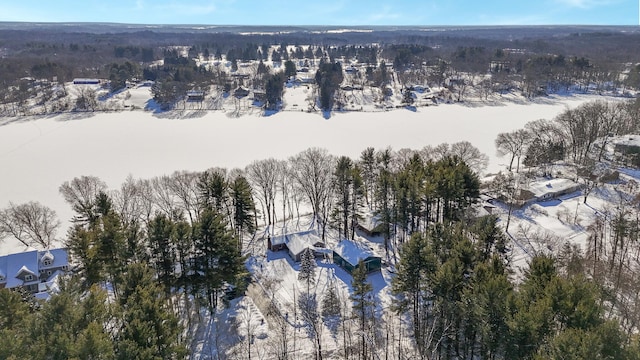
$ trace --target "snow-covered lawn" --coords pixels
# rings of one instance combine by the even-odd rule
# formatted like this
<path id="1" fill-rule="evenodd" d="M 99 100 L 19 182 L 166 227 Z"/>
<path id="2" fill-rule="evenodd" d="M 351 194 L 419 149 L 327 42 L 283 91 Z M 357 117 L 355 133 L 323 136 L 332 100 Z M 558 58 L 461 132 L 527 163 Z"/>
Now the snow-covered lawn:
<path id="1" fill-rule="evenodd" d="M 587 249 L 589 235 L 586 228 L 599 217 L 603 217 L 615 207 L 620 202 L 619 193 L 619 185 L 613 184 L 605 184 L 590 193 L 585 204 L 583 191 L 579 191 L 552 199 L 527 205 L 513 212 L 508 231 L 510 236 L 515 242 L 511 245 L 513 251 L 511 261 L 518 275 L 520 269 L 527 268 L 527 262 L 534 253 L 539 251 L 557 254 L 566 243 L 578 245 L 584 253 Z M 507 218 L 507 210 L 503 205 L 500 216 L 502 225 L 505 226 Z"/>
<path id="2" fill-rule="evenodd" d="M 299 349 L 294 349 L 299 355 L 313 356 L 313 339 L 307 334 L 304 321 L 296 308 L 296 304 L 302 294 L 307 292 L 306 282 L 298 280 L 300 264 L 293 261 L 285 250 L 276 252 L 266 251 L 266 256 L 258 256 L 253 258 L 248 262 L 248 266 L 266 296 L 276 307 L 280 313 L 291 326 L 298 343 Z M 318 302 L 318 311 L 321 311 L 324 297 L 330 287 L 334 287 L 343 308 L 342 313 L 350 317 L 351 309 L 352 278 L 350 274 L 327 259 L 317 259 L 316 264 L 314 281 L 309 288 L 310 292 L 315 294 Z M 391 274 L 384 269 L 368 275 L 367 280 L 373 287 L 373 295 L 379 310 L 388 308 L 391 304 L 390 285 Z M 340 347 L 340 334 L 332 333 L 325 323 L 322 327 L 323 351 L 333 352 Z M 335 242 L 334 238 L 331 242 Z"/>

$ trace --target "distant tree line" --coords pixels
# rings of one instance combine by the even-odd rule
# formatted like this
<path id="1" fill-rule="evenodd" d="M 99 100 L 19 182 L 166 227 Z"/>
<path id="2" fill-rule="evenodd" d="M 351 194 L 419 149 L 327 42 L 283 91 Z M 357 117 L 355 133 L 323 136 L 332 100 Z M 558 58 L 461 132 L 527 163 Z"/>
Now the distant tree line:
<path id="1" fill-rule="evenodd" d="M 104 34 L 64 33 L 61 39 L 36 30 L 3 31 L 13 37 L 5 42 L 4 56 L 0 59 L 0 103 L 4 114 L 17 115 L 29 112 L 27 105 L 35 100 L 48 105 L 38 111 L 51 112 L 74 108 L 73 104 L 64 104 L 51 99 L 51 86 L 34 83 L 25 79 L 67 82 L 80 77 L 109 79 L 111 92 L 121 90 L 128 80 L 159 80 L 157 101 L 169 109 L 193 87 L 207 91 L 211 85 L 234 88 L 246 84 L 230 80 L 229 73 L 237 70 L 238 62 L 263 61 L 306 67 L 317 64 L 323 58 L 328 65 L 340 63 L 344 71 L 349 61 L 354 60 L 366 65 L 366 74 L 356 74 L 346 79 L 348 83 L 361 87 L 364 80 L 373 86 L 382 88 L 391 81 L 404 88 L 416 85 L 446 87 L 455 101 L 464 101 L 471 88 L 483 98 L 514 91 L 530 97 L 565 91 L 602 91 L 635 89 L 639 87 L 640 72 L 633 63 L 640 53 L 634 34 L 609 30 L 602 32 L 564 33 L 562 29 L 556 29 L 561 36 L 552 36 L 542 30 L 537 37 L 508 40 L 500 29 L 494 34 L 455 32 L 447 36 L 440 34 L 416 34 L 409 32 L 376 32 L 377 36 L 347 33 L 329 38 L 325 35 L 299 33 L 268 35 L 158 33 L 150 32 L 136 33 L 136 44 L 131 40 L 132 34 L 127 32 Z M 334 83 L 325 76 L 323 83 L 317 83 L 319 107 L 325 109 L 331 104 L 342 105 L 341 96 Z M 225 60 L 232 64 L 229 70 L 196 67 L 193 63 L 194 58 Z M 279 92 L 272 79 L 269 88 L 271 95 L 268 107 L 273 108 Z M 257 77 L 247 84 L 265 91 L 266 77 Z M 174 49 L 178 46 L 189 47 L 184 56 Z M 285 80 L 294 73 L 285 68 Z M 392 65 L 388 72 L 382 62 Z M 387 42 L 377 41 L 381 38 L 394 40 Z M 156 60 L 163 60 L 164 65 L 158 66 Z M 275 68 L 266 72 L 276 74 Z"/>

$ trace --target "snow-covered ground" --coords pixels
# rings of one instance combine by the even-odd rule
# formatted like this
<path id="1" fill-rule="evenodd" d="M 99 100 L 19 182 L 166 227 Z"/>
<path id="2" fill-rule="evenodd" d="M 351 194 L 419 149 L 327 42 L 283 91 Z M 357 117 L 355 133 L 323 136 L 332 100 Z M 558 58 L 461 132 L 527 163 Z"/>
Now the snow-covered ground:
<path id="1" fill-rule="evenodd" d="M 498 133 L 520 128 L 527 122 L 542 118 L 552 118 L 567 107 L 575 107 L 596 97 L 591 96 L 549 97 L 542 102 L 523 105 L 510 102 L 495 106 L 443 105 L 419 108 L 415 111 L 400 109 L 390 111 L 333 113 L 328 119 L 319 114 L 302 111 L 283 111 L 267 117 L 250 108 L 241 117 L 230 116 L 224 111 L 177 111 L 162 113 L 147 111 L 131 111 L 100 113 L 66 113 L 54 116 L 0 119 L 0 166 L 3 174 L 0 178 L 0 206 L 5 207 L 10 202 L 38 201 L 56 210 L 65 226 L 72 215 L 72 211 L 59 194 L 57 189 L 63 182 L 82 175 L 95 175 L 106 181 L 109 187 L 117 188 L 129 174 L 136 178 L 146 178 L 171 173 L 176 170 L 204 170 L 211 167 L 242 168 L 253 161 L 270 157 L 285 159 L 307 148 L 315 146 L 327 148 L 332 154 L 357 158 L 362 150 L 370 146 L 380 149 L 388 147 L 420 149 L 426 145 L 435 145 L 445 142 L 469 141 L 490 157 L 489 173 L 503 168 L 503 160 L 495 156 L 494 139 Z M 143 94 L 149 87 L 141 87 L 134 90 L 128 101 L 137 106 L 146 103 Z M 304 105 L 306 96 L 303 91 L 289 91 L 299 96 L 286 101 Z M 12 251 L 5 244 L 0 253 Z M 59 236 L 64 235 L 64 226 Z"/>

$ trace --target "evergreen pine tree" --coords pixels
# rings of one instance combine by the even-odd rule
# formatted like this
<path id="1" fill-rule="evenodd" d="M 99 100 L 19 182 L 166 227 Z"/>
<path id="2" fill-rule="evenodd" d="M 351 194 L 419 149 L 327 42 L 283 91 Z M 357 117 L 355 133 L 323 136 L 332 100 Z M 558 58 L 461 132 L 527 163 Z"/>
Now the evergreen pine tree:
<path id="1" fill-rule="evenodd" d="M 367 280 L 367 273 L 366 266 L 361 260 L 352 273 L 352 281 L 351 285 L 353 290 L 350 298 L 353 302 L 352 310 L 354 318 L 356 318 L 358 323 L 360 339 L 361 358 L 365 359 L 369 356 L 368 354 L 367 337 L 369 333 L 369 327 L 374 316 L 373 311 L 374 303 L 371 294 L 373 287 Z"/>
<path id="2" fill-rule="evenodd" d="M 332 280 L 327 286 L 327 289 L 322 301 L 322 310 L 321 314 L 324 322 L 327 326 L 334 334 L 337 332 L 339 323 L 340 323 L 340 318 L 342 307 L 336 291 L 335 285 Z"/>
<path id="3" fill-rule="evenodd" d="M 364 191 L 365 201 L 367 205 L 371 208 L 373 187 L 376 181 L 376 168 L 375 149 L 372 147 L 367 147 L 361 154 L 360 159 L 360 163 L 361 173 L 364 184 Z"/>
<path id="4" fill-rule="evenodd" d="M 244 232 L 253 233 L 255 230 L 255 203 L 253 199 L 251 186 L 244 176 L 238 176 L 231 185 L 231 194 L 234 210 L 233 221 L 235 233 L 239 240 L 239 249 L 241 249 Z"/>
<path id="5" fill-rule="evenodd" d="M 171 241 L 174 235 L 174 223 L 164 215 L 162 214 L 152 218 L 147 227 L 147 236 L 149 247 L 151 251 L 151 264 L 156 272 L 158 281 L 163 287 L 167 296 L 174 282 L 174 273 L 176 262 L 176 251 L 174 243 Z"/>
<path id="6" fill-rule="evenodd" d="M 165 359 L 180 358 L 186 355 L 186 347 L 180 341 L 182 330 L 177 317 L 168 305 L 161 288 L 157 285 L 149 268 L 143 264 L 131 264 L 126 269 L 123 285 L 122 294 L 118 302 L 121 313 L 121 327 L 116 338 L 116 351 L 117 359 Z"/>
<path id="7" fill-rule="evenodd" d="M 341 236 L 344 238 L 349 238 L 349 221 L 351 217 L 352 204 L 353 200 L 351 193 L 351 189 L 353 181 L 353 165 L 351 159 L 345 156 L 341 156 L 338 160 L 334 171 L 333 184 L 334 190 L 336 194 L 336 206 L 335 208 L 339 216 L 337 223 L 337 227 Z"/>
<path id="8" fill-rule="evenodd" d="M 335 285 L 331 283 L 327 285 L 327 290 L 324 296 L 322 306 L 322 316 L 326 318 L 332 317 L 340 315 L 341 305 L 336 292 Z"/>
<path id="9" fill-rule="evenodd" d="M 413 336 L 415 340 L 420 354 L 427 354 L 428 341 L 427 320 L 429 316 L 428 311 L 432 302 L 430 278 L 435 271 L 437 261 L 428 242 L 428 238 L 422 234 L 415 234 L 403 246 L 401 250 L 400 261 L 397 268 L 397 275 L 392 281 L 392 289 L 394 293 L 400 295 L 395 303 L 395 308 L 398 313 L 408 313 L 412 316 Z"/>
<path id="10" fill-rule="evenodd" d="M 307 293 L 309 293 L 311 284 L 315 283 L 315 269 L 317 266 L 314 254 L 312 249 L 308 248 L 303 251 L 301 256 L 300 269 L 298 275 L 298 279 L 305 282 L 307 289 Z"/>
<path id="11" fill-rule="evenodd" d="M 237 240 L 230 231 L 226 228 L 226 224 L 221 215 L 212 210 L 204 210 L 195 226 L 193 240 L 195 255 L 192 283 L 196 291 L 203 291 L 202 295 L 197 292 L 196 296 L 205 295 L 212 313 L 217 307 L 220 292 L 226 284 L 239 285 L 239 281 L 245 271 L 243 259 L 237 245 Z"/>

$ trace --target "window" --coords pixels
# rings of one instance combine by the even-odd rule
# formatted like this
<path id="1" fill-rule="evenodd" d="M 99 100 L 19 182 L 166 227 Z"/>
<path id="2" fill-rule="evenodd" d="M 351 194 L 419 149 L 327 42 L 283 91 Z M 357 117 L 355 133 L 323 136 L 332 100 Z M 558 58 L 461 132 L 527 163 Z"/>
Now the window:
<path id="1" fill-rule="evenodd" d="M 43 265 L 46 266 L 50 266 L 52 264 L 52 260 L 50 259 L 46 259 L 43 261 Z"/>
<path id="2" fill-rule="evenodd" d="M 25 280 L 23 281 L 32 281 L 33 279 L 33 275 L 29 274 L 25 276 Z"/>
<path id="3" fill-rule="evenodd" d="M 52 272 L 50 270 L 48 271 L 47 272 L 47 276 L 50 276 Z"/>

